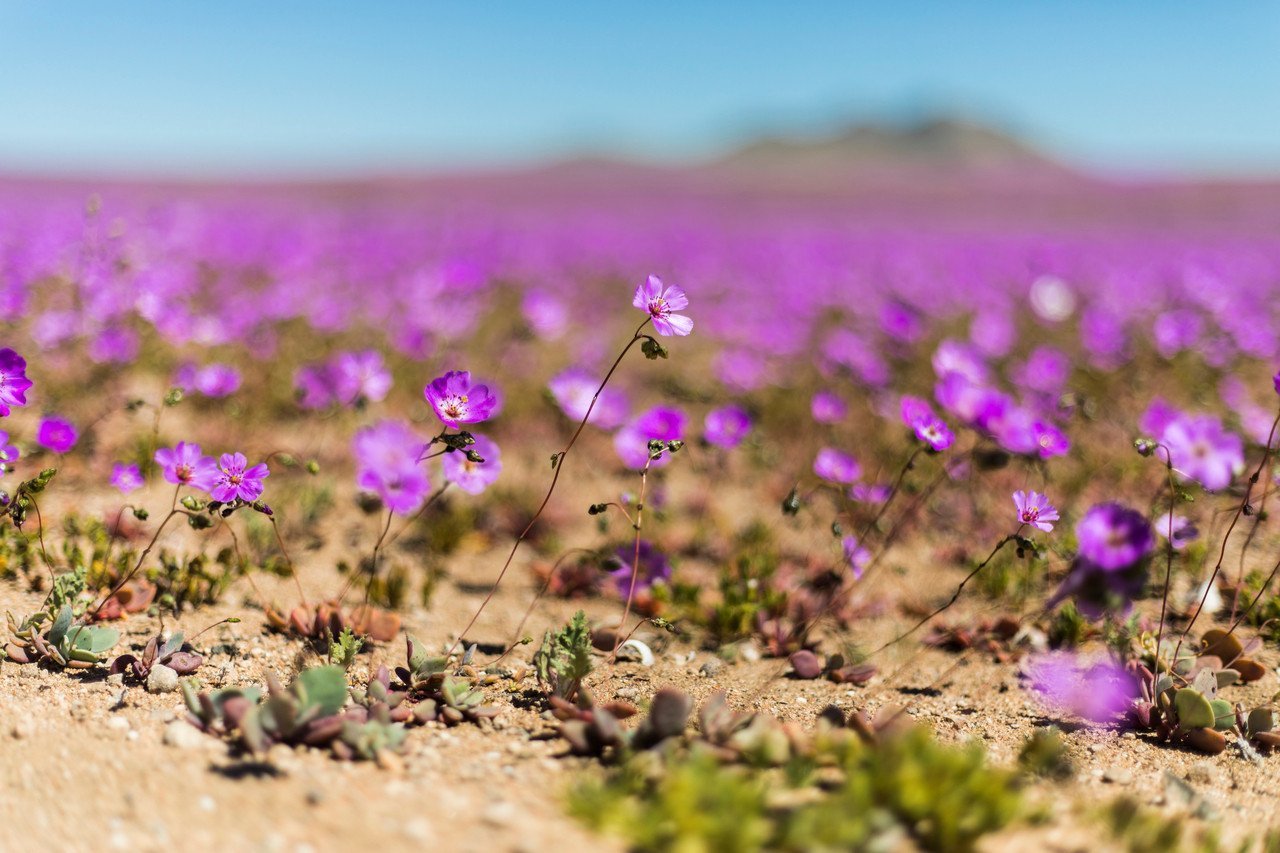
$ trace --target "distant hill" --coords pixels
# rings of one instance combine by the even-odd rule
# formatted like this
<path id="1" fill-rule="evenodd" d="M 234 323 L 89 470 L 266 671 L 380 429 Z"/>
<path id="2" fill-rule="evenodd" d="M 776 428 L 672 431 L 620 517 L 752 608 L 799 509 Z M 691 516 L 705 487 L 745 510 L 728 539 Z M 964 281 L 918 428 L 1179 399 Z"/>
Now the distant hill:
<path id="1" fill-rule="evenodd" d="M 975 122 L 951 118 L 935 118 L 915 123 L 894 125 L 877 123 L 857 124 L 833 135 L 816 137 L 770 136 L 750 142 L 718 159 L 713 165 L 725 168 L 790 168 L 799 165 L 815 169 L 844 171 L 849 169 L 894 167 L 905 168 L 981 170 L 1037 168 L 1061 170 L 1065 168 L 1023 140 L 1001 131 Z"/>

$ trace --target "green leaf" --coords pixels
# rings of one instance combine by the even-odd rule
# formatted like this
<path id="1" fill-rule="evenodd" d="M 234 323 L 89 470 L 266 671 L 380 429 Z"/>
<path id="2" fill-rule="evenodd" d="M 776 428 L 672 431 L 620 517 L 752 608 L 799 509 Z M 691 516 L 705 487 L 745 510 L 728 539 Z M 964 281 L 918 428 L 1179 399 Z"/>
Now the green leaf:
<path id="1" fill-rule="evenodd" d="M 1229 702 L 1219 699 L 1210 700 L 1210 705 L 1213 710 L 1215 718 L 1213 727 L 1219 730 L 1228 730 L 1234 727 L 1236 720 L 1234 710 Z"/>
<path id="2" fill-rule="evenodd" d="M 1259 707 L 1250 712 L 1247 719 L 1248 733 L 1251 735 L 1263 732 L 1270 732 L 1275 728 L 1276 722 L 1275 709 L 1268 707 Z"/>
<path id="3" fill-rule="evenodd" d="M 328 665 L 302 671 L 297 677 L 296 681 L 303 691 L 300 697 L 307 706 L 319 706 L 321 716 L 327 716 L 338 712 L 345 705 L 348 695 L 348 689 L 345 672 L 339 667 Z"/>
<path id="4" fill-rule="evenodd" d="M 1214 727 L 1216 718 L 1215 710 L 1208 699 L 1202 694 L 1191 688 L 1185 688 L 1176 692 L 1174 699 L 1174 706 L 1180 728 L 1186 729 Z"/>
<path id="5" fill-rule="evenodd" d="M 48 641 L 55 646 L 60 645 L 71 625 L 72 619 L 72 609 L 70 604 L 66 604 L 62 608 L 50 629 L 47 636 Z"/>

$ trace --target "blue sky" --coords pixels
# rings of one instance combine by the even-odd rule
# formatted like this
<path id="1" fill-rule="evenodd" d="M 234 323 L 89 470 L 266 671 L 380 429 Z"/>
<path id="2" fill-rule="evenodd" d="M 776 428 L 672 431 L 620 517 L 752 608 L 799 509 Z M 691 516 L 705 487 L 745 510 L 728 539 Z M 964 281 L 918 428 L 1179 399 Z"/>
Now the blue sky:
<path id="1" fill-rule="evenodd" d="M 1116 171 L 1280 172 L 1280 3 L 1213 2 L 892 2 L 732 3 L 328 2 L 321 0 L 60 3 L 0 0 L 0 170 L 161 172 L 198 174 L 366 172 L 507 164 L 590 150 L 664 159 L 703 156 L 759 130 L 820 130 L 858 119 L 942 111 L 970 113 L 1014 128 L 1067 158 Z"/>

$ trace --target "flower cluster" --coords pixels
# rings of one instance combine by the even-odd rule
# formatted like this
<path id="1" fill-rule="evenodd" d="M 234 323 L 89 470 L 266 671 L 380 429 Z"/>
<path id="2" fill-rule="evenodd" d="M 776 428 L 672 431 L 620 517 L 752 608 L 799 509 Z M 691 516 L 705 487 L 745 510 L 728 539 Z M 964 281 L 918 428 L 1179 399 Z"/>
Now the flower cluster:
<path id="1" fill-rule="evenodd" d="M 392 379 L 379 352 L 372 350 L 357 352 L 340 352 L 325 362 L 307 365 L 298 369 L 294 378 L 299 404 L 306 409 L 318 410 L 334 406 L 355 406 L 384 400 L 391 389 Z"/>

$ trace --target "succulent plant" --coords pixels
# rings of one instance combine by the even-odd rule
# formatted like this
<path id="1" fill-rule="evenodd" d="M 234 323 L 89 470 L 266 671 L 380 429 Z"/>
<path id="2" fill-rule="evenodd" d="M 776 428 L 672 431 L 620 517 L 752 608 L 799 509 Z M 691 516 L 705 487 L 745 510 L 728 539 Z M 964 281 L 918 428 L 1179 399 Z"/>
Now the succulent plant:
<path id="1" fill-rule="evenodd" d="M 7 613 L 8 624 L 13 640 L 4 648 L 9 659 L 19 663 L 43 663 L 61 669 L 89 669 L 100 663 L 119 638 L 119 632 L 113 629 L 74 623 L 71 603 L 63 605 L 47 631 L 39 630 L 48 617 L 43 611 L 27 617 L 19 624 L 11 613 Z"/>
<path id="2" fill-rule="evenodd" d="M 436 690 L 445 677 L 449 662 L 447 657 L 430 655 L 420 641 L 410 635 L 406 635 L 406 666 L 396 668 L 396 674 L 409 693 L 421 693 Z"/>
<path id="3" fill-rule="evenodd" d="M 399 632 L 401 623 L 397 614 L 368 605 L 362 605 L 345 612 L 336 602 L 323 602 L 313 605 L 301 605 L 286 614 L 273 607 L 266 608 L 267 623 L 272 629 L 284 633 L 292 634 L 317 643 L 330 643 L 348 629 L 361 638 L 366 637 L 378 642 L 391 642 Z M 322 651 L 328 652 L 328 646 L 323 646 Z"/>
<path id="4" fill-rule="evenodd" d="M 114 659 L 109 667 L 112 674 L 130 671 L 138 679 L 145 679 L 155 665 L 164 665 L 181 675 L 190 675 L 197 671 L 203 662 L 203 658 L 186 643 L 182 632 L 174 632 L 166 641 L 161 634 L 150 639 L 139 656 L 127 653 Z"/>
<path id="5" fill-rule="evenodd" d="M 579 610 L 565 627 L 559 630 L 545 632 L 541 647 L 534 655 L 533 662 L 539 683 L 548 688 L 553 696 L 569 701 L 573 701 L 580 691 L 582 681 L 592 669 L 591 650 L 592 646 L 591 631 L 584 612 Z"/>
<path id="6" fill-rule="evenodd" d="M 559 697 L 551 697 L 553 714 L 562 721 L 558 732 L 569 744 L 571 754 L 616 760 L 630 751 L 651 749 L 670 738 L 678 737 L 684 733 L 693 703 L 687 695 L 673 688 L 663 688 L 654 695 L 648 714 L 635 730 L 625 730 L 619 722 L 635 714 L 636 708 L 620 701 L 596 707 L 586 691 L 579 691 L 576 702 L 572 703 Z"/>
<path id="7" fill-rule="evenodd" d="M 371 760 L 402 749 L 406 733 L 397 713 L 405 696 L 390 693 L 385 687 L 389 679 L 384 668 L 372 678 L 368 690 L 353 692 L 356 704 L 347 709 L 348 690 L 344 671 L 337 666 L 320 666 L 300 672 L 286 689 L 270 674 L 265 698 L 257 688 L 220 690 L 212 693 L 199 693 L 194 678 L 182 681 L 182 688 L 191 723 L 206 733 L 228 738 L 251 754 L 263 754 L 274 744 L 281 743 L 293 746 L 329 747 L 337 758 Z"/>
<path id="8" fill-rule="evenodd" d="M 416 702 L 412 715 L 416 722 L 438 721 L 453 726 L 467 721 L 475 723 L 498 716 L 498 707 L 484 705 L 485 694 L 475 687 L 469 679 L 448 675 L 448 658 L 430 656 L 418 641 L 412 637 L 406 637 L 407 666 L 397 667 L 396 673 L 400 680 L 406 696 Z M 464 654 L 463 661 L 469 660 L 473 652 L 473 647 Z M 464 671 L 471 671 L 469 667 L 464 667 Z"/>

